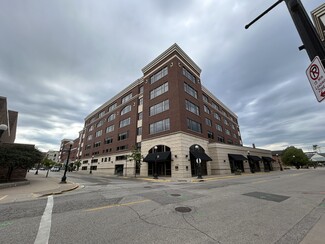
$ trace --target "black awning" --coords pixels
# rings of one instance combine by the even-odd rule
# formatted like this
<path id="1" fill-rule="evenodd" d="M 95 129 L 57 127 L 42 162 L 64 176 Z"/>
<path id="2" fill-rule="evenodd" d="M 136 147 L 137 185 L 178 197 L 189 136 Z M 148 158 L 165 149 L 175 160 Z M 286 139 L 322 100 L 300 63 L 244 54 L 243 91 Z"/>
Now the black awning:
<path id="1" fill-rule="evenodd" d="M 195 151 L 191 151 L 190 154 L 196 159 L 200 158 L 202 161 L 212 161 L 212 159 L 204 152 Z"/>
<path id="2" fill-rule="evenodd" d="M 248 159 L 252 160 L 254 162 L 258 162 L 262 160 L 260 157 L 252 155 L 248 155 Z"/>
<path id="3" fill-rule="evenodd" d="M 262 157 L 263 161 L 269 162 L 276 161 L 272 158 L 270 157 Z"/>
<path id="4" fill-rule="evenodd" d="M 236 161 L 240 161 L 247 160 L 247 158 L 240 154 L 228 154 L 229 158 Z"/>
<path id="5" fill-rule="evenodd" d="M 158 163 L 167 161 L 171 159 L 171 152 L 169 151 L 167 152 L 161 152 L 151 153 L 146 156 L 143 160 L 145 162 L 151 163 L 156 162 Z"/>

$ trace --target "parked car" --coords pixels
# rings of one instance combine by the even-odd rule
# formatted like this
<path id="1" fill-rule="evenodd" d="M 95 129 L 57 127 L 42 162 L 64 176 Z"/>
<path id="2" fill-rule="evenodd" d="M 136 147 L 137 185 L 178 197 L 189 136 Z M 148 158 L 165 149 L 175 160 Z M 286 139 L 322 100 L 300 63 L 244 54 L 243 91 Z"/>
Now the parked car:
<path id="1" fill-rule="evenodd" d="M 55 166 L 50 169 L 52 172 L 56 172 L 60 171 L 60 167 L 56 166 Z"/>

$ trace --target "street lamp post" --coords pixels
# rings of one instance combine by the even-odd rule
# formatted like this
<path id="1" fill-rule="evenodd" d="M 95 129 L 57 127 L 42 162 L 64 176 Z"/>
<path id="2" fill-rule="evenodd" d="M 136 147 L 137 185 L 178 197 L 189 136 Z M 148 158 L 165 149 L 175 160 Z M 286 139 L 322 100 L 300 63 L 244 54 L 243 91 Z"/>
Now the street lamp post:
<path id="1" fill-rule="evenodd" d="M 62 178 L 60 183 L 66 183 L 66 177 L 67 179 L 66 175 L 68 167 L 69 160 L 70 156 L 70 154 L 73 142 L 72 143 L 71 141 L 67 143 L 69 146 L 67 160 L 65 166 L 64 174 Z"/>
<path id="2" fill-rule="evenodd" d="M 201 166 L 201 162 L 202 162 L 201 158 L 197 158 L 196 160 L 197 170 L 197 179 L 203 179 L 202 175 Z M 199 146 L 197 145 L 195 145 L 195 149 L 198 151 L 199 150 Z"/>
<path id="3" fill-rule="evenodd" d="M 157 160 L 159 157 L 159 155 L 155 155 L 155 159 L 154 170 L 154 174 L 153 172 L 154 179 L 158 179 L 157 164 Z M 156 154 L 157 152 L 157 148 L 159 147 L 156 146 L 154 148 Z"/>
<path id="4" fill-rule="evenodd" d="M 90 169 L 89 174 L 92 174 L 92 164 L 94 159 L 94 155 L 93 157 L 92 155 L 90 165 Z"/>
<path id="5" fill-rule="evenodd" d="M 0 124 L 0 140 L 1 138 L 1 137 L 5 130 L 6 131 L 8 128 L 8 126 L 4 124 Z M 1 139 L 0 142 L 1 144 Z"/>

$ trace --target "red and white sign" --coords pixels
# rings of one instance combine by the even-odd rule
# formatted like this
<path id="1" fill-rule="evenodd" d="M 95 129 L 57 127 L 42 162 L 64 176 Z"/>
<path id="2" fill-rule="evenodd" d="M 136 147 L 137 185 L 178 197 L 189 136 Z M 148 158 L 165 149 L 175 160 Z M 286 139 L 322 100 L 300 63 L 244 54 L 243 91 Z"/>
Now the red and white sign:
<path id="1" fill-rule="evenodd" d="M 325 99 L 325 70 L 323 66 L 321 61 L 317 55 L 309 66 L 306 71 L 306 74 L 314 92 L 317 100 L 320 102 Z"/>

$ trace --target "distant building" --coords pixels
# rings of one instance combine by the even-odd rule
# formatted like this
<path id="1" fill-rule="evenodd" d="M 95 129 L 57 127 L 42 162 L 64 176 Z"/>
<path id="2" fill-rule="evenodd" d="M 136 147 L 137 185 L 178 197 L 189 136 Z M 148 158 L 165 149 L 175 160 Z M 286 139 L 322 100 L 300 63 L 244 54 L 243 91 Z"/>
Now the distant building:
<path id="1" fill-rule="evenodd" d="M 273 170 L 278 169 L 272 160 L 271 151 L 255 148 L 243 147 L 237 115 L 202 85 L 200 74 L 201 70 L 198 66 L 178 45 L 174 44 L 142 69 L 143 77 L 135 81 L 86 117 L 84 127 L 78 138 L 77 158 L 81 160 L 81 170 L 97 169 L 110 175 L 116 174 L 131 175 L 139 171 L 141 176 L 155 175 L 185 178 L 200 175 L 229 174 L 239 170 L 250 173 L 252 167 L 256 167 L 256 171 Z M 143 157 L 140 168 L 136 168 L 135 162 L 129 160 L 128 156 L 134 149 L 138 149 Z"/>
<path id="2" fill-rule="evenodd" d="M 57 151 L 49 150 L 46 154 L 46 155 L 45 157 L 55 162 L 59 162 L 59 151 Z"/>
<path id="3" fill-rule="evenodd" d="M 325 4 L 323 4 L 311 12 L 312 18 L 316 29 L 320 37 L 321 41 L 325 44 Z"/>
<path id="4" fill-rule="evenodd" d="M 18 117 L 18 112 L 10 110 L 8 110 L 7 105 L 7 101 L 6 97 L 1 97 L 0 95 L 0 124 L 4 124 L 8 126 L 8 130 L 4 131 L 0 139 L 2 143 L 14 143 L 16 136 L 17 121 Z"/>

